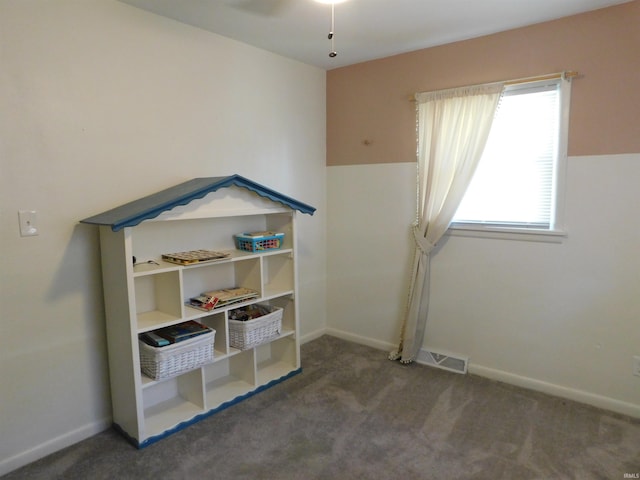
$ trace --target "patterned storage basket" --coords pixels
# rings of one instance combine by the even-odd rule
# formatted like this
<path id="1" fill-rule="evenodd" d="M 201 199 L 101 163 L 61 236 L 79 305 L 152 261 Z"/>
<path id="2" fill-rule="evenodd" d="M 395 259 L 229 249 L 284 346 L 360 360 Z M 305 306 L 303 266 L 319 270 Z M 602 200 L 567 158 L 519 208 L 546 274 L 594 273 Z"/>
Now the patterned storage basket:
<path id="1" fill-rule="evenodd" d="M 235 235 L 236 248 L 243 251 L 254 252 L 269 250 L 280 249 L 283 243 L 284 235 L 283 233 L 264 232 L 259 232 L 263 234 L 256 237 L 256 234 L 251 234 L 247 233 Z"/>
<path id="2" fill-rule="evenodd" d="M 249 349 L 255 346 L 268 341 L 276 337 L 280 334 L 283 314 L 283 309 L 279 307 L 264 305 L 261 306 L 272 312 L 251 320 L 242 321 L 229 319 L 230 346 L 243 350 Z"/>
<path id="3" fill-rule="evenodd" d="M 214 361 L 214 351 L 215 329 L 187 340 L 162 347 L 153 347 L 139 340 L 140 359 L 141 369 L 144 374 L 155 380 L 167 379 Z"/>

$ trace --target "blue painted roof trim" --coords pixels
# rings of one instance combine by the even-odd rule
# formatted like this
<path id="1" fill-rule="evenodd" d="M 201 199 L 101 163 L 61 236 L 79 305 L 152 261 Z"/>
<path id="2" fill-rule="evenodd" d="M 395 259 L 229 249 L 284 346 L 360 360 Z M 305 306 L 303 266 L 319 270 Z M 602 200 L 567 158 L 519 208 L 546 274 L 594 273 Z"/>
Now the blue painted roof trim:
<path id="1" fill-rule="evenodd" d="M 154 218 L 164 212 L 179 206 L 188 204 L 194 200 L 202 198 L 208 194 L 223 188 L 234 186 L 245 188 L 263 197 L 300 212 L 312 215 L 317 209 L 236 174 L 228 177 L 218 177 L 196 178 L 175 186 L 115 208 L 92 217 L 81 220 L 81 223 L 110 226 L 114 232 L 126 227 L 136 226 L 143 221 Z"/>

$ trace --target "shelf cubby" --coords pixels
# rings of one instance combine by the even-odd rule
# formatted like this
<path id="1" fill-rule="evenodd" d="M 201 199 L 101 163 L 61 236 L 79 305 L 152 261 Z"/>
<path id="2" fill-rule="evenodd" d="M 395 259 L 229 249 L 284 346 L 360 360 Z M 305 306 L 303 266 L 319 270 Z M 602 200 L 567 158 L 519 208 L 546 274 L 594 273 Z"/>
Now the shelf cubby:
<path id="1" fill-rule="evenodd" d="M 204 367 L 207 408 L 214 409 L 229 401 L 249 393 L 256 388 L 255 362 L 253 350 L 241 351 L 235 350 L 236 353 Z"/>
<path id="2" fill-rule="evenodd" d="M 269 297 L 289 292 L 293 292 L 294 288 L 294 264 L 291 251 L 263 256 L 264 296 Z"/>
<path id="3" fill-rule="evenodd" d="M 180 273 L 177 269 L 163 272 L 134 277 L 135 300 L 136 302 L 137 330 L 146 331 L 182 318 L 182 301 Z"/>
<path id="4" fill-rule="evenodd" d="M 224 261 L 208 263 L 193 266 L 185 267 L 183 271 L 184 283 L 184 299 L 185 303 L 189 298 L 199 295 L 204 292 L 235 287 L 243 287 L 252 289 L 261 292 L 262 288 L 260 278 L 260 265 L 258 257 L 244 256 L 229 261 Z"/>
<path id="5" fill-rule="evenodd" d="M 281 378 L 299 367 L 299 354 L 295 339 L 289 335 L 255 347 L 257 380 L 260 386 Z"/>
<path id="6" fill-rule="evenodd" d="M 284 336 L 295 333 L 296 329 L 296 324 L 295 301 L 292 294 L 287 294 L 282 296 L 271 298 L 263 303 L 283 309 L 281 336 Z"/>
<path id="7" fill-rule="evenodd" d="M 197 321 L 210 328 L 216 331 L 214 343 L 214 362 L 218 358 L 224 357 L 229 354 L 228 339 L 228 330 L 226 320 L 225 312 L 215 312 L 213 313 L 206 313 L 205 316 L 198 318 Z"/>
<path id="8" fill-rule="evenodd" d="M 289 249 L 293 248 L 293 241 L 294 235 L 293 228 L 293 224 L 289 215 L 285 214 L 279 215 L 275 214 L 267 216 L 266 221 L 266 230 L 279 233 L 283 233 L 285 234 L 283 242 L 282 249 Z"/>
<path id="9" fill-rule="evenodd" d="M 144 430 L 147 436 L 153 436 L 158 435 L 174 427 L 182 422 L 187 418 L 191 418 L 204 412 L 205 408 L 205 402 L 203 392 L 203 378 L 201 369 L 196 369 L 179 376 L 154 383 L 143 390 L 143 398 L 145 426 Z"/>

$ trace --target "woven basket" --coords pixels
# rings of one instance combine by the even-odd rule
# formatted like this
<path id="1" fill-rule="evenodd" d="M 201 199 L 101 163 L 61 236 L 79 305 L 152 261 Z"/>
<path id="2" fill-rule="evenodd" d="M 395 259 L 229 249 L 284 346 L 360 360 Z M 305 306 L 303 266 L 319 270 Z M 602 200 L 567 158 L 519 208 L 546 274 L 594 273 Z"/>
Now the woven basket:
<path id="1" fill-rule="evenodd" d="M 247 321 L 229 320 L 230 346 L 243 350 L 249 349 L 255 346 L 268 341 L 276 337 L 280 334 L 283 314 L 283 309 L 278 307 L 263 305 L 272 312 L 263 316 Z"/>
<path id="2" fill-rule="evenodd" d="M 199 335 L 194 338 L 163 347 L 153 347 L 139 340 L 140 361 L 142 373 L 155 380 L 167 379 L 214 361 L 214 349 L 215 329 L 210 332 Z"/>

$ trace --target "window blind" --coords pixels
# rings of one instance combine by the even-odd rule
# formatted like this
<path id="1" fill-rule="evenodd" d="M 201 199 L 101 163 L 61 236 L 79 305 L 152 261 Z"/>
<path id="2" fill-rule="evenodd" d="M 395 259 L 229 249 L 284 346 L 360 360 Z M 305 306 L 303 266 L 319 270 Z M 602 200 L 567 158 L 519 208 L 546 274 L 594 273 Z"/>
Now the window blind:
<path id="1" fill-rule="evenodd" d="M 459 224 L 465 223 L 538 228 L 550 228 L 553 221 L 555 169 L 558 151 L 560 94 L 559 81 L 533 85 L 515 85 L 506 88 L 502 98 L 482 157 L 469 187 L 452 222 Z"/>

